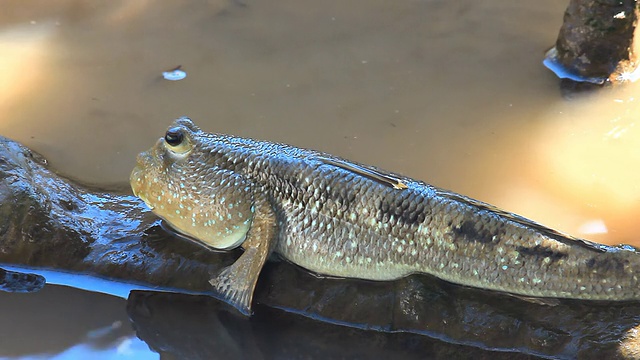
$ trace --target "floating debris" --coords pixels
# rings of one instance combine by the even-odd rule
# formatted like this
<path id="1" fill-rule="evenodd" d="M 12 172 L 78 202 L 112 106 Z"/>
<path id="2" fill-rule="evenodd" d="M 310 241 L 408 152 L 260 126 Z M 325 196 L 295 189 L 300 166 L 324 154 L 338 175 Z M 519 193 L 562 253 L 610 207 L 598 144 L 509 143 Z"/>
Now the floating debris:
<path id="1" fill-rule="evenodd" d="M 181 69 L 182 67 L 183 66 L 179 65 L 177 67 L 171 70 L 163 72 L 162 74 L 164 79 L 172 81 L 176 81 L 184 79 L 187 75 L 186 72 Z"/>

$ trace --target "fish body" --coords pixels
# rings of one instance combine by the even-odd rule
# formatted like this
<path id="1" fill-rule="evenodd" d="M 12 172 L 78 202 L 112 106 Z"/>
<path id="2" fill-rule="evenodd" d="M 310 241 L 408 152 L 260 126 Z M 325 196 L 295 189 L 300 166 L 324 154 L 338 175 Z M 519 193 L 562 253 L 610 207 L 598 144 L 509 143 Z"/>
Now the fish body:
<path id="1" fill-rule="evenodd" d="M 138 157 L 138 163 L 131 176 L 132 188 L 153 210 L 179 232 L 213 248 L 226 249 L 242 246 L 246 251 L 239 259 L 211 282 L 218 292 L 242 311 L 249 312 L 253 290 L 259 273 L 269 254 L 274 251 L 291 262 L 321 275 L 378 280 L 392 280 L 415 273 L 425 273 L 458 284 L 528 297 L 626 301 L 640 299 L 638 276 L 640 258 L 632 247 L 612 247 L 570 237 L 519 216 L 498 209 L 485 203 L 402 176 L 319 152 L 282 144 L 204 132 L 185 117 L 175 121 L 153 148 Z"/>

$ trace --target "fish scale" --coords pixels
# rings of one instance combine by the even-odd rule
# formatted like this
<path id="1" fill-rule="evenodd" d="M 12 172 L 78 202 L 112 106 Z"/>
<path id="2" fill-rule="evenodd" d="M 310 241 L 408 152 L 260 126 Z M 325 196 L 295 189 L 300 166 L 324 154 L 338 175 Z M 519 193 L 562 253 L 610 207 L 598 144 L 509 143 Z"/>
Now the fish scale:
<path id="1" fill-rule="evenodd" d="M 504 292 L 525 297 L 569 298 L 591 300 L 640 300 L 640 289 L 637 276 L 640 265 L 638 254 L 630 246 L 612 247 L 570 237 L 519 216 L 500 210 L 482 202 L 402 176 L 319 152 L 276 143 L 203 132 L 187 118 L 177 120 L 151 150 L 140 155 L 131 177 L 133 189 L 154 211 L 176 229 L 211 247 L 217 247 L 215 236 L 205 239 L 188 227 L 215 227 L 200 215 L 186 225 L 172 220 L 169 199 L 175 199 L 175 184 L 180 184 L 178 202 L 205 204 L 199 210 L 211 214 L 224 210 L 230 220 L 225 229 L 232 229 L 234 238 L 240 238 L 246 253 L 212 284 L 232 303 L 245 312 L 249 312 L 251 296 L 259 271 L 271 251 L 304 268 L 323 275 L 379 280 L 391 280 L 415 273 L 429 274 L 457 284 Z M 242 223 L 238 215 L 241 210 L 245 212 Z M 224 201 L 237 207 L 222 207 Z"/>

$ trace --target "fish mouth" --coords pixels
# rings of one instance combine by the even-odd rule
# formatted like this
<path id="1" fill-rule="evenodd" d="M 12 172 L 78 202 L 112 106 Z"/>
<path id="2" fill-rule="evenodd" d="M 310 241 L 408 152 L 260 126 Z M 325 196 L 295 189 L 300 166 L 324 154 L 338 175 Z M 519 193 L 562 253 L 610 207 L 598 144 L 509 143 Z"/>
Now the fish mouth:
<path id="1" fill-rule="evenodd" d="M 145 204 L 152 210 L 154 210 L 155 206 L 152 201 L 150 201 L 148 197 L 149 193 L 149 183 L 148 178 L 150 171 L 153 172 L 154 164 L 153 147 L 152 149 L 139 153 L 136 159 L 136 165 L 133 169 L 130 175 L 129 182 L 134 195 L 144 201 Z"/>
<path id="2" fill-rule="evenodd" d="M 148 168 L 148 160 L 147 160 L 149 156 L 146 152 L 138 154 L 136 164 L 130 175 L 129 182 L 134 195 L 138 197 L 144 201 L 149 205 L 145 195 L 144 188 L 146 182 L 145 169 Z"/>
<path id="3" fill-rule="evenodd" d="M 135 196 L 138 196 L 138 191 L 140 187 L 144 184 L 145 178 L 144 174 L 147 167 L 149 169 L 150 157 L 149 151 L 145 151 L 138 154 L 136 158 L 136 164 L 130 175 L 129 181 Z"/>
<path id="4" fill-rule="evenodd" d="M 143 168 L 137 165 L 133 170 L 130 176 L 130 185 L 134 195 L 140 199 L 152 210 L 156 207 L 150 202 L 145 193 L 143 189 L 144 185 L 144 181 Z"/>

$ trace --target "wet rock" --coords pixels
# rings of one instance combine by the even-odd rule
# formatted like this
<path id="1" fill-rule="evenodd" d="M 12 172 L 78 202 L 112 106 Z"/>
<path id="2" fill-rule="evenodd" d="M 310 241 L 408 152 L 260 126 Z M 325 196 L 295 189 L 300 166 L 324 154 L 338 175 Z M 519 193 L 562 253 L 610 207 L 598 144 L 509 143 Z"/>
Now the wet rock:
<path id="1" fill-rule="evenodd" d="M 255 314 L 249 319 L 239 317 L 211 297 L 183 297 L 173 294 L 148 294 L 131 298 L 129 308 L 140 336 L 157 350 L 175 354 L 195 354 L 190 358 L 206 357 L 210 348 L 220 348 L 228 337 L 233 345 L 222 352 L 232 357 L 241 348 L 244 354 L 260 354 L 270 357 L 290 358 L 289 354 L 313 353 L 313 346 L 332 350 L 337 358 L 346 349 L 353 352 L 341 357 L 349 357 L 360 351 L 375 358 L 376 354 L 387 354 L 384 349 L 395 349 L 409 358 L 422 352 L 438 357 L 499 358 L 503 352 L 520 353 L 519 357 L 588 358 L 595 354 L 608 359 L 630 357 L 634 352 L 636 328 L 640 323 L 640 303 L 601 303 L 564 300 L 557 307 L 535 304 L 501 294 L 457 286 L 429 276 L 411 276 L 394 282 L 379 282 L 318 277 L 285 261 L 271 261 L 263 269 L 254 298 Z M 81 272 L 184 292 L 210 292 L 208 279 L 237 258 L 239 252 L 213 252 L 167 233 L 141 201 L 131 195 L 97 191 L 77 185 L 48 170 L 44 160 L 24 147 L 8 139 L 0 138 L 0 262 Z M 272 338 L 262 335 L 243 340 L 256 326 L 273 326 Z M 296 338 L 280 350 L 273 345 L 276 337 L 281 341 Z M 202 346 L 185 347 L 191 337 L 200 341 Z M 343 341 L 348 335 L 359 341 Z M 189 305 L 172 306 L 185 300 Z M 491 349 L 502 353 L 488 355 Z M 156 317 L 167 310 L 169 315 Z"/>
<path id="2" fill-rule="evenodd" d="M 84 188 L 63 179 L 47 169 L 45 160 L 16 142 L 0 137 L 0 262 L 87 272 L 117 278 L 163 286 L 200 291 L 208 290 L 207 282 L 211 273 L 215 273 L 234 260 L 234 253 L 214 253 L 184 241 L 175 241 L 162 229 L 158 220 L 139 199 L 128 195 L 107 193 Z M 190 274 L 189 276 L 175 276 L 179 273 Z"/>
<path id="3" fill-rule="evenodd" d="M 25 293 L 38 291 L 44 287 L 45 283 L 44 277 L 36 274 L 29 274 L 12 271 L 10 271 L 0 268 L 0 291 Z"/>
<path id="4" fill-rule="evenodd" d="M 638 14 L 639 10 L 635 0 L 623 0 L 619 1 L 605 0 L 571 0 L 564 16 L 564 20 L 555 45 L 546 55 L 545 65 L 555 72 L 559 77 L 581 82 L 587 82 L 601 84 L 605 82 L 622 82 L 635 80 L 636 60 L 634 50 L 634 39 L 636 31 Z"/>

